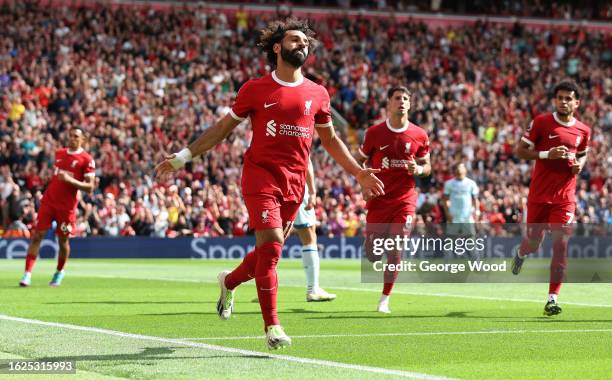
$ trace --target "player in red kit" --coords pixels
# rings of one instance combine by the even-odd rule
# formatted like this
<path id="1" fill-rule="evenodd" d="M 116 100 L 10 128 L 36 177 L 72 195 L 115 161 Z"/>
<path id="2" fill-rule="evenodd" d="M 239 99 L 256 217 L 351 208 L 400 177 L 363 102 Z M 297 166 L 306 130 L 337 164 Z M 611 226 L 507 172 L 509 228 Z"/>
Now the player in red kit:
<path id="1" fill-rule="evenodd" d="M 244 166 L 242 174 L 242 192 L 249 215 L 250 226 L 255 229 L 256 248 L 247 254 L 241 264 L 232 271 L 224 271 L 218 276 L 221 293 L 217 306 L 218 315 L 224 320 L 230 318 L 233 310 L 234 289 L 240 284 L 255 278 L 259 301 L 263 318 L 267 345 L 271 350 L 290 345 L 291 341 L 280 325 L 277 313 L 277 296 L 278 286 L 276 268 L 286 236 L 290 229 L 303 197 L 310 150 L 315 128 L 324 147 L 341 166 L 356 178 L 366 193 L 376 196 L 384 193 L 382 182 L 375 177 L 376 170 L 361 168 L 335 133 L 331 121 L 329 96 L 325 88 L 310 81 L 302 75 L 301 67 L 315 46 L 314 33 L 304 21 L 290 20 L 273 22 L 261 33 L 260 45 L 266 53 L 273 72 L 259 79 L 251 79 L 241 87 L 231 111 L 214 126 L 208 129 L 188 147 L 170 156 L 156 167 L 158 178 L 164 178 L 193 158 L 208 151 L 224 139 L 241 122 L 248 117 L 253 129 L 252 142 L 244 157 Z"/>
<path id="2" fill-rule="evenodd" d="M 371 167 L 381 170 L 377 175 L 384 183 L 385 195 L 372 198 L 367 202 L 367 232 L 369 237 L 373 233 L 387 235 L 409 233 L 415 215 L 417 195 L 414 176 L 428 176 L 432 172 L 429 156 L 429 140 L 425 131 L 408 120 L 408 114 L 410 107 L 410 92 L 406 87 L 398 86 L 390 89 L 387 94 L 387 107 L 389 118 L 383 122 L 368 128 L 357 158 L 363 163 L 367 161 Z M 377 309 L 381 313 L 390 313 L 389 298 L 398 272 L 385 270 L 383 291 Z M 401 252 L 389 252 L 386 260 L 390 264 L 400 264 Z M 374 255 L 368 247 L 371 243 L 367 241 L 365 250 L 368 260 L 373 261 L 379 260 L 383 257 Z"/>
<path id="3" fill-rule="evenodd" d="M 543 313 L 549 316 L 558 314 L 562 311 L 556 300 L 565 274 L 567 258 L 568 233 L 570 225 L 574 222 L 575 208 L 576 177 L 585 165 L 591 132 L 590 127 L 575 118 L 574 114 L 580 105 L 580 95 L 578 87 L 570 82 L 562 82 L 555 87 L 553 101 L 555 112 L 537 116 L 531 123 L 516 148 L 517 157 L 528 160 L 536 160 L 531 179 L 527 205 L 527 236 L 523 240 L 512 264 L 512 271 L 516 276 L 520 271 L 526 256 L 537 251 L 543 240 L 546 229 L 552 230 L 553 248 L 553 256 L 550 269 L 549 296 Z"/>
<path id="4" fill-rule="evenodd" d="M 59 255 L 56 271 L 49 285 L 55 287 L 61 285 L 64 275 L 64 268 L 70 254 L 69 236 L 75 226 L 76 216 L 77 190 L 92 192 L 94 188 L 95 176 L 95 164 L 93 159 L 82 147 L 84 140 L 83 130 L 79 128 L 72 128 L 69 132 L 68 147 L 57 150 L 55 154 L 54 167 L 54 173 L 48 186 L 44 193 L 37 215 L 36 223 L 26 257 L 25 273 L 19 285 L 27 288 L 31 283 L 31 274 L 39 252 L 41 242 L 46 232 L 52 225 L 53 220 L 57 223 L 56 232 L 59 244 Z"/>

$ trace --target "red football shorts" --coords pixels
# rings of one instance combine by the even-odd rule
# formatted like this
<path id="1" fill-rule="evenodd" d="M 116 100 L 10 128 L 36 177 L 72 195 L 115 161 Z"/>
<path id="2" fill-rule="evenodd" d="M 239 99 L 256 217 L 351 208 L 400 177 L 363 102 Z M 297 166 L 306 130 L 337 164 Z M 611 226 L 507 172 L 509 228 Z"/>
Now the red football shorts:
<path id="1" fill-rule="evenodd" d="M 289 229 L 295 218 L 299 209 L 301 202 L 292 201 L 288 202 L 284 201 L 280 197 L 270 194 L 255 194 L 243 196 L 249 216 L 249 227 L 256 230 L 270 229 L 275 228 Z"/>
<path id="2" fill-rule="evenodd" d="M 404 207 L 399 207 L 397 211 L 384 210 L 380 211 L 375 209 L 368 209 L 366 229 L 366 237 L 364 251 L 367 259 L 372 262 L 380 260 L 381 256 L 374 255 L 372 248 L 375 239 L 392 239 L 398 236 L 410 235 L 415 215 L 415 206 L 411 205 Z"/>
<path id="3" fill-rule="evenodd" d="M 415 205 L 409 205 L 396 208 L 395 210 L 369 208 L 368 210 L 366 220 L 368 224 L 400 224 L 403 226 L 410 226 L 413 221 L 416 209 Z"/>
<path id="4" fill-rule="evenodd" d="M 45 231 L 51 228 L 53 220 L 58 224 L 55 231 L 57 236 L 69 237 L 71 233 L 76 227 L 76 209 L 67 210 L 55 208 L 43 200 L 38 211 L 36 223 L 34 229 L 38 231 Z"/>
<path id="5" fill-rule="evenodd" d="M 562 231 L 568 234 L 572 232 L 572 226 L 575 221 L 574 219 L 576 206 L 574 202 L 567 202 L 558 204 L 538 203 L 527 203 L 527 210 L 528 238 L 536 240 L 542 238 L 545 231 L 548 230 Z"/>

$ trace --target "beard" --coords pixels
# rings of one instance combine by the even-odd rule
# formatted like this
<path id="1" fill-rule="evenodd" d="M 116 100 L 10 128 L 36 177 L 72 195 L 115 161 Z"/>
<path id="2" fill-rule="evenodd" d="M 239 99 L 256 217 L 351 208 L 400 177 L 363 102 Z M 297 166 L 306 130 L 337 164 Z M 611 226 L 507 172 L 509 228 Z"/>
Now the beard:
<path id="1" fill-rule="evenodd" d="M 556 109 L 556 113 L 560 115 L 561 116 L 565 117 L 570 115 L 571 112 L 567 111 L 561 111 L 560 109 Z"/>
<path id="2" fill-rule="evenodd" d="M 298 68 L 302 66 L 305 62 L 308 56 L 302 49 L 297 48 L 293 50 L 288 50 L 281 46 L 281 56 L 283 60 L 293 67 Z"/>

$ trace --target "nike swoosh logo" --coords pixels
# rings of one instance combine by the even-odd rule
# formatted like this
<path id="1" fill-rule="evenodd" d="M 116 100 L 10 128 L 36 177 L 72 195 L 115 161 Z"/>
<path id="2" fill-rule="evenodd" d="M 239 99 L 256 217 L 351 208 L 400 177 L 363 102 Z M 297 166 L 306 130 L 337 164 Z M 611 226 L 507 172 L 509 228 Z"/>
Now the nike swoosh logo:
<path id="1" fill-rule="evenodd" d="M 384 145 L 386 146 L 382 146 L 381 145 L 380 150 L 382 150 L 386 149 L 389 145 Z"/>
<path id="2" fill-rule="evenodd" d="M 266 109 L 278 103 L 279 102 L 274 102 L 276 103 L 272 103 L 270 104 L 264 103 L 264 108 L 266 108 Z"/>
<path id="3" fill-rule="evenodd" d="M 549 133 L 549 139 L 551 139 L 559 137 L 559 135 L 550 135 Z"/>

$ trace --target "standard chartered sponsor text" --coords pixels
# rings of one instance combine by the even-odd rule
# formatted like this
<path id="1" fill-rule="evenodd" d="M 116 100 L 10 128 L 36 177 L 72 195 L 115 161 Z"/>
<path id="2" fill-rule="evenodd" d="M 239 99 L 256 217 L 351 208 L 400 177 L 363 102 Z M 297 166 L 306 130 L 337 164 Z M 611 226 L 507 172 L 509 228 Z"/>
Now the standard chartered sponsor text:
<path id="1" fill-rule="evenodd" d="M 305 127 L 293 125 L 284 124 L 280 124 L 280 130 L 279 134 L 284 135 L 305 138 L 310 138 L 311 136 L 310 129 L 309 127 Z"/>

